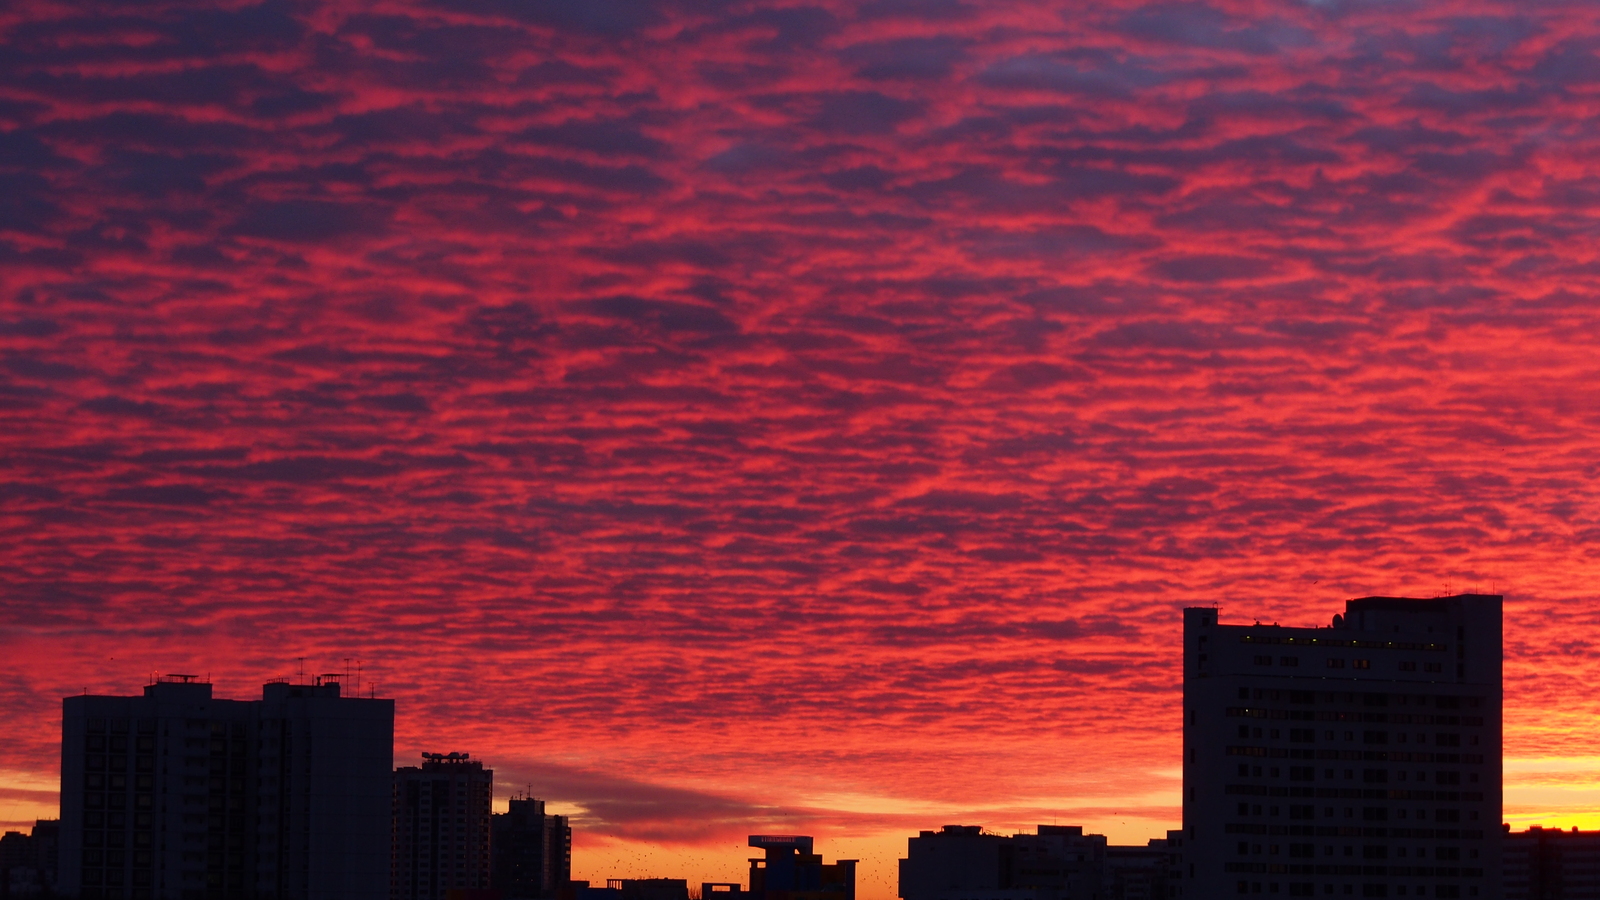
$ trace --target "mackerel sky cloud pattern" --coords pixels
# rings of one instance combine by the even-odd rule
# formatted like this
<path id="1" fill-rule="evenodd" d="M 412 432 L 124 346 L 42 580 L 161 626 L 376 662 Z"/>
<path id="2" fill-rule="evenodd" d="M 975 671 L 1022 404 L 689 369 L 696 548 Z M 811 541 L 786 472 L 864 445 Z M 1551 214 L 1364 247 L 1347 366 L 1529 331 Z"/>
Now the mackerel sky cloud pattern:
<path id="1" fill-rule="evenodd" d="M 1006 827 L 1060 819 L 1139 841 L 1177 823 L 1179 608 L 1217 601 L 1228 615 L 1320 623 L 1348 596 L 1496 589 L 1508 593 L 1508 819 L 1566 822 L 1596 794 L 1593 565 L 1599 521 L 1595 416 L 1600 30 L 1587 4 L 1429 3 L 565 2 L 37 2 L 0 9 L 0 528 L 0 693 L 14 729 L 0 756 L 0 820 L 49 813 L 61 695 L 132 690 L 152 671 L 206 671 L 229 696 L 307 664 L 331 672 L 352 657 L 400 706 L 398 752 L 468 749 L 579 816 L 579 876 L 700 875 L 647 848 L 701 847 L 705 877 L 733 878 L 745 832 L 790 829 L 861 841 L 962 820 Z M 894 896 L 886 839 L 865 849 L 870 900 Z"/>

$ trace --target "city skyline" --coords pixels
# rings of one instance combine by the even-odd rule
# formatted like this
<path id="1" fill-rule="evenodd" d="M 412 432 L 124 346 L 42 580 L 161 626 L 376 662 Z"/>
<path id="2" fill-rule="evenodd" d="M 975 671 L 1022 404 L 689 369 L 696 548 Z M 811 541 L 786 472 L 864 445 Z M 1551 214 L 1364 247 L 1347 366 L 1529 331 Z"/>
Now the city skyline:
<path id="1" fill-rule="evenodd" d="M 1399 687 L 1412 692 L 1421 689 L 1425 695 L 1411 698 L 1425 706 L 1434 702 L 1433 692 L 1443 689 L 1449 694 L 1452 688 L 1482 691 L 1490 686 L 1490 682 L 1476 682 L 1475 678 L 1489 677 L 1472 673 L 1481 671 L 1481 667 L 1493 666 L 1493 681 L 1498 682 L 1499 661 L 1501 654 L 1499 611 L 1503 599 L 1500 596 L 1458 595 L 1438 599 L 1367 597 L 1350 601 L 1349 612 L 1334 617 L 1332 626 L 1320 624 L 1299 627 L 1279 623 L 1264 624 L 1258 618 L 1250 624 L 1229 622 L 1220 617 L 1220 607 L 1192 607 L 1185 610 L 1185 632 L 1192 632 L 1197 623 L 1205 627 L 1200 630 L 1198 649 L 1187 645 L 1191 642 L 1185 638 L 1180 645 L 1181 654 L 1197 654 L 1201 686 L 1207 684 L 1214 666 L 1218 675 L 1224 676 L 1217 683 L 1227 696 L 1222 701 L 1232 702 L 1236 683 L 1276 686 L 1284 679 L 1275 677 L 1278 673 L 1270 668 L 1276 660 L 1286 666 L 1292 661 L 1296 665 L 1281 672 L 1289 677 L 1287 682 L 1351 689 L 1370 683 L 1371 685 L 1386 685 L 1391 688 Z M 732 858 L 716 861 L 694 854 L 685 855 L 685 847 L 692 842 L 667 841 L 657 848 L 660 855 L 649 861 L 637 854 L 623 864 L 625 871 L 617 872 L 617 857 L 606 858 L 603 854 L 588 862 L 577 856 L 573 870 L 575 877 L 602 883 L 611 877 L 652 878 L 661 876 L 661 867 L 664 865 L 672 869 L 672 874 L 682 874 L 672 867 L 681 868 L 686 860 L 691 860 L 696 878 L 707 873 L 724 874 L 732 863 Z M 268 682 L 264 689 L 269 698 L 290 693 L 300 697 L 300 691 L 310 696 L 314 693 L 320 695 L 326 689 L 332 691 L 330 696 L 339 697 L 339 682 L 344 682 L 353 689 L 347 696 L 362 698 L 361 667 L 336 673 L 311 674 L 299 673 L 298 680 L 276 679 Z M 1255 666 L 1245 666 L 1246 658 L 1256 651 L 1250 648 L 1251 641 L 1262 644 L 1324 644 L 1323 650 L 1313 650 L 1305 672 L 1298 665 L 1300 656 L 1280 660 L 1274 655 L 1254 657 Z M 211 684 L 199 676 L 185 674 L 168 675 L 153 674 L 152 683 L 145 688 L 145 697 L 162 696 L 157 688 L 163 688 L 177 695 L 177 692 L 204 688 L 204 696 L 211 697 Z M 1459 631 L 1453 637 L 1449 632 L 1454 629 L 1457 614 L 1443 615 L 1445 609 L 1454 609 L 1460 603 L 1468 604 L 1491 602 L 1494 612 L 1492 619 L 1480 621 L 1466 632 Z M 1390 657 L 1430 656 L 1424 651 L 1437 651 L 1433 655 L 1441 659 L 1462 660 L 1461 649 L 1452 655 L 1449 651 L 1455 645 L 1447 642 L 1465 640 L 1465 644 L 1476 648 L 1466 659 L 1477 660 L 1471 664 L 1480 668 L 1476 669 L 1462 668 L 1460 662 L 1429 664 L 1420 666 L 1416 661 L 1400 661 L 1398 675 L 1390 671 L 1397 663 Z M 503 781 L 493 781 L 493 792 L 488 797 L 489 806 L 485 808 L 496 812 L 505 812 L 507 803 L 513 795 L 531 797 L 532 784 L 519 791 L 515 789 L 502 791 Z M 1360 638 L 1365 630 L 1381 632 L 1378 637 L 1416 640 L 1421 637 L 1425 629 L 1430 635 L 1438 630 L 1437 643 L 1413 644 L 1401 639 L 1399 643 L 1390 642 L 1388 650 L 1381 649 L 1385 644 L 1381 639 L 1374 645 L 1371 641 L 1350 640 L 1351 637 Z M 467 763 L 481 767 L 481 759 L 473 760 L 470 753 L 421 752 L 425 765 L 439 765 L 440 761 Z M 1283 696 L 1278 698 L 1277 691 L 1255 690 L 1255 702 L 1250 705 L 1278 706 L 1291 700 L 1287 687 Z M 1203 637 L 1214 629 L 1231 635 L 1244 635 L 1245 644 L 1236 648 L 1232 643 L 1220 642 L 1208 648 L 1207 641 L 1212 639 Z M 1196 783 L 1215 785 L 1215 789 L 1220 790 L 1222 778 L 1233 775 L 1234 759 L 1230 756 L 1223 768 L 1227 769 L 1226 775 L 1200 776 Z M 1368 624 L 1364 618 L 1359 630 L 1348 630 L 1345 620 L 1358 614 L 1355 609 L 1364 611 L 1360 615 L 1388 616 Z M 1194 821 L 1213 821 L 1219 829 L 1223 819 L 1232 815 L 1232 796 L 1225 805 L 1229 808 L 1225 814 L 1222 810 L 1214 810 Z M 1352 669 L 1346 670 L 1344 657 L 1354 652 L 1357 657 L 1378 657 L 1376 668 L 1382 672 L 1355 672 L 1354 669 L 1372 670 L 1372 659 L 1358 659 L 1352 663 Z M 1327 695 L 1326 702 L 1336 702 L 1342 698 L 1343 703 L 1359 702 L 1365 694 L 1344 695 L 1342 692 Z M 1220 755 L 1222 738 L 1218 735 L 1216 740 L 1206 738 L 1195 744 L 1191 738 L 1191 744 L 1199 748 L 1215 743 L 1211 749 Z M 1359 644 L 1380 648 L 1358 651 L 1332 649 L 1333 657 L 1325 661 L 1320 658 L 1330 652 L 1330 647 L 1342 648 L 1347 644 L 1353 647 Z M 109 701 L 119 704 L 126 702 L 119 697 L 101 698 L 90 695 L 80 699 L 102 704 Z M 923 825 L 930 821 L 926 816 L 913 815 L 894 818 Z M 577 818 L 582 822 L 585 797 L 572 798 L 573 807 L 579 812 Z M 1472 811 L 1472 822 L 1478 826 L 1474 833 L 1481 835 L 1485 818 Z M 1308 698 L 1294 698 L 1294 702 L 1315 704 L 1321 695 L 1314 691 Z M 1491 695 L 1489 705 L 1496 709 L 1490 725 L 1499 721 L 1498 700 Z M 1478 707 L 1481 698 L 1475 696 L 1465 701 L 1474 707 L 1469 712 L 1484 712 Z M 904 865 L 903 861 L 893 859 L 895 851 L 890 850 L 890 859 L 875 861 L 880 868 L 885 862 Z M 1209 858 L 1217 854 L 1215 850 L 1207 851 L 1196 847 L 1199 856 L 1191 858 Z M 888 848 L 910 836 L 903 833 L 890 837 Z M 1227 738 L 1232 738 L 1233 726 L 1242 719 L 1227 719 Z M 223 706 L 245 708 L 248 704 L 224 700 Z M 1488 799 L 1494 801 L 1499 796 L 1498 778 Z M 1485 784 L 1480 787 L 1475 774 L 1469 788 L 1487 789 L 1491 786 Z M 396 775 L 419 771 L 413 768 L 396 768 Z M 953 817 L 965 823 L 974 817 L 958 813 Z M 1020 825 L 1008 831 L 1020 836 L 1027 833 Z M 846 846 L 852 846 L 847 835 L 842 841 L 836 835 L 833 840 Z M 1492 628 L 1492 636 L 1473 637 L 1483 630 Z M 65 703 L 70 708 L 81 698 L 67 697 Z M 1480 746 L 1476 736 L 1469 736 L 1472 748 Z M 984 833 L 1008 833 L 1003 826 Z M 376 696 L 376 686 L 367 687 L 368 695 Z M 1228 709 L 1228 716 L 1243 714 L 1240 710 Z M 881 843 L 873 848 L 881 853 L 887 847 Z M 1171 829 L 1165 833 L 1168 837 L 1182 833 Z M 1389 618 L 1395 622 L 1393 635 L 1390 634 Z M 896 871 L 896 881 L 905 877 L 903 871 Z M 1261 743 L 1260 728 L 1255 736 L 1255 743 Z M 1280 738 L 1276 731 L 1270 736 L 1274 743 Z M 1348 629 L 1358 629 L 1353 619 L 1348 625 Z M 1200 703 L 1196 711 L 1208 708 L 1208 704 Z M 1498 725 L 1490 729 L 1492 735 L 1499 733 Z M 1343 740 L 1352 741 L 1352 733 L 1346 733 Z M 1250 673 L 1241 683 L 1236 676 Z M 1208 843 L 1216 843 L 1217 835 L 1212 835 Z M 1334 731 L 1327 734 L 1330 741 L 1335 739 Z M 1191 824 L 1187 817 L 1182 824 L 1187 828 Z M 1185 671 L 1194 665 L 1192 661 L 1185 664 Z M 1426 741 L 1426 735 L 1417 735 L 1419 741 Z M 401 757 L 397 750 L 395 760 L 401 764 Z M 1083 826 L 1075 826 L 1075 830 L 1081 835 Z M 1394 698 L 1397 703 L 1404 703 L 1406 698 Z M 1253 815 L 1260 817 L 1262 810 L 1258 808 Z M 1332 770 L 1328 774 L 1329 779 L 1336 778 Z M 392 699 L 384 698 L 383 703 L 393 703 Z M 1220 757 L 1211 766 L 1224 762 Z M 1345 815 L 1349 816 L 1353 810 L 1345 809 Z M 1138 846 L 1136 833 L 1132 845 Z M 1255 772 L 1255 777 L 1260 779 L 1261 771 Z M 1122 842 L 1125 846 L 1130 842 L 1125 837 Z M 1419 773 L 1419 777 L 1426 779 L 1426 773 Z M 1181 851 L 1176 858 L 1186 858 Z M 1476 621 L 1470 617 L 1459 621 Z M 1226 842 L 1231 850 L 1232 838 Z M 855 844 L 854 846 L 872 846 L 871 844 Z M 1345 772 L 1346 779 L 1351 777 L 1351 772 Z M 1329 815 L 1334 816 L 1335 810 L 1329 809 Z M 1276 769 L 1271 774 L 1276 777 L 1279 774 Z M 1263 694 L 1272 694 L 1270 701 Z M 1237 748 L 1228 748 L 1231 755 Z M 1326 662 L 1327 666 L 1317 665 L 1319 662 Z M 298 660 L 303 669 L 304 660 Z M 1359 732 L 1354 739 L 1361 740 Z M 1276 807 L 1271 814 L 1278 815 Z M 1208 729 L 1214 729 L 1215 725 L 1208 725 Z M 1498 802 L 1489 805 L 1497 808 Z M 1370 741 L 1372 733 L 1366 732 Z M 1366 774 L 1371 775 L 1370 765 Z M 1442 621 L 1446 627 L 1438 627 Z M 931 832 L 921 831 L 924 836 Z M 1258 668 L 1266 664 L 1269 668 Z M 81 731 L 82 723 L 76 727 Z M 1369 705 L 1373 698 L 1368 696 Z M 1208 652 L 1211 662 L 1207 662 Z M 1472 796 L 1482 797 L 1481 793 Z M 1285 807 L 1285 816 L 1289 807 Z"/>
<path id="2" fill-rule="evenodd" d="M 1365 0 L 582 0 L 214 0 L 36 0 L 0 10 L 0 704 L 0 817 L 10 829 L 54 813 L 60 697 L 125 692 L 153 671 L 207 674 L 221 696 L 249 697 L 272 678 L 345 672 L 397 702 L 396 756 L 453 748 L 491 761 L 503 788 L 531 785 L 574 825 L 576 878 L 647 876 L 682 857 L 689 882 L 738 880 L 748 834 L 812 833 L 828 858 L 860 859 L 861 900 L 888 900 L 904 835 L 947 824 L 1073 824 L 1130 845 L 1164 834 L 1180 817 L 1181 609 L 1218 603 L 1224 620 L 1325 625 L 1328 605 L 1363 596 L 1505 595 L 1506 819 L 1516 826 L 1600 827 L 1600 755 L 1593 751 L 1600 610 L 1590 575 L 1600 533 L 1591 385 L 1600 351 L 1599 29 L 1592 4 Z"/>

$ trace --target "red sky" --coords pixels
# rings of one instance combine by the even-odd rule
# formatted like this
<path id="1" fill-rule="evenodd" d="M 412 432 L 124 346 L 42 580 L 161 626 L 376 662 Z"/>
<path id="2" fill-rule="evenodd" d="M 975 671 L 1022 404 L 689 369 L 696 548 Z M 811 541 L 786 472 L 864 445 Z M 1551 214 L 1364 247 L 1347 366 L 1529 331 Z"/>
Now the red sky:
<path id="1" fill-rule="evenodd" d="M 1594 750 L 1596 492 L 1600 35 L 1591 4 L 1467 2 L 1035 3 L 910 0 L 751 2 L 45 2 L 0 8 L 0 666 L 0 819 L 7 828 L 52 811 L 61 696 L 136 691 L 152 671 L 209 673 L 222 696 L 250 697 L 267 678 L 361 664 L 399 708 L 397 752 L 468 750 L 576 816 L 578 876 L 738 877 L 752 831 L 811 832 L 827 857 L 862 855 L 865 900 L 893 897 L 892 861 L 908 833 L 957 821 L 1008 829 L 1059 820 L 1139 842 L 1177 824 L 1179 609 L 1218 602 L 1225 618 L 1323 624 L 1352 595 L 1500 591 L 1507 595 L 1508 820 L 1599 825 L 1600 758 Z"/>

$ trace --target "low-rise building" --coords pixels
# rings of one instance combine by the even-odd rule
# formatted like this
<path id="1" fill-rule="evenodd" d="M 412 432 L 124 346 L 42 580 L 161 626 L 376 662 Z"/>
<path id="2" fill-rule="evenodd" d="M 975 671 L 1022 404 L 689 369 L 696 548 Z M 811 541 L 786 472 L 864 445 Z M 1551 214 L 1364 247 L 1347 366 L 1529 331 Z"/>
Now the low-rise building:
<path id="1" fill-rule="evenodd" d="M 1510 833 L 1508 825 L 1503 827 L 1504 900 L 1600 900 L 1600 831 L 1548 829 L 1536 825 L 1523 832 Z"/>
<path id="2" fill-rule="evenodd" d="M 899 862 L 900 896 L 905 900 L 1168 900 L 1179 895 L 1182 832 L 1168 832 L 1168 838 L 1151 839 L 1146 846 L 1111 846 L 1104 835 L 1086 834 L 1081 826 L 1040 825 L 1033 834 L 1002 835 L 969 825 L 949 825 L 938 831 L 925 831 L 908 840 L 908 855 Z"/>
<path id="3" fill-rule="evenodd" d="M 813 853 L 813 838 L 801 835 L 750 835 L 749 846 L 766 851 L 763 858 L 750 858 L 749 891 L 758 900 L 854 900 L 856 859 L 842 859 L 830 864 L 824 863 L 820 854 Z"/>
<path id="4" fill-rule="evenodd" d="M 41 897 L 55 897 L 57 853 L 59 830 L 59 820 L 37 820 L 31 834 L 8 830 L 0 839 L 0 898 Z"/>

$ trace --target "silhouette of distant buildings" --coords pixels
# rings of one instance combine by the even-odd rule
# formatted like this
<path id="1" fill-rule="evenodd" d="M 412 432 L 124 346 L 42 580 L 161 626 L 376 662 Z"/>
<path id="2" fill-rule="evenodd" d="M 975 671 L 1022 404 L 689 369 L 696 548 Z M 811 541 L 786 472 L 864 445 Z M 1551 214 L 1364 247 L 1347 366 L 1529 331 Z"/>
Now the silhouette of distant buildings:
<path id="1" fill-rule="evenodd" d="M 902 900 L 1205 900 L 1236 896 L 1458 898 L 1513 900 L 1600 900 L 1600 833 L 1534 828 L 1516 835 L 1501 825 L 1501 597 L 1469 594 L 1426 600 L 1374 597 L 1352 600 L 1327 629 L 1221 624 L 1214 607 L 1184 610 L 1183 827 L 1142 846 L 1117 846 L 1079 826 L 1040 825 L 1032 834 L 995 835 L 977 826 L 949 825 L 911 837 L 898 868 Z M 466 753 L 425 754 L 421 766 L 392 768 L 394 701 L 343 696 L 339 676 L 266 684 L 260 700 L 224 700 L 193 676 L 166 676 L 134 696 L 78 696 L 63 700 L 61 818 L 0 836 L 0 900 L 23 896 L 115 900 L 541 900 L 691 900 L 688 882 L 678 878 L 611 879 L 603 887 L 572 879 L 572 830 L 567 817 L 547 814 L 543 800 L 512 796 L 505 813 L 493 814 L 494 771 Z M 855 900 L 857 860 L 824 861 L 807 835 L 751 835 L 748 883 L 701 882 L 698 900 Z"/>
<path id="2" fill-rule="evenodd" d="M 637 879 L 609 879 L 604 887 L 591 886 L 589 882 L 582 880 L 570 882 L 558 895 L 561 900 L 689 900 L 688 880 L 660 877 Z"/>
<path id="3" fill-rule="evenodd" d="M 1165 898 L 1173 895 L 1177 866 L 1175 845 L 1182 836 L 1172 831 L 1167 839 L 1153 839 L 1145 846 L 1111 846 L 1104 835 L 1086 834 L 1081 826 L 1039 825 L 1034 834 L 1001 835 L 984 831 L 978 826 L 951 825 L 909 839 L 907 857 L 899 862 L 899 896 L 905 900 L 1084 900 Z"/>
<path id="4" fill-rule="evenodd" d="M 0 836 L 0 898 L 40 896 L 51 896 L 55 894 L 57 882 L 57 862 L 59 842 L 59 820 L 37 820 L 30 834 L 9 831 Z"/>
<path id="5" fill-rule="evenodd" d="M 1600 832 L 1552 829 L 1534 826 L 1523 832 L 1513 834 L 1506 827 L 1504 839 L 1504 900 L 1600 900 Z"/>

